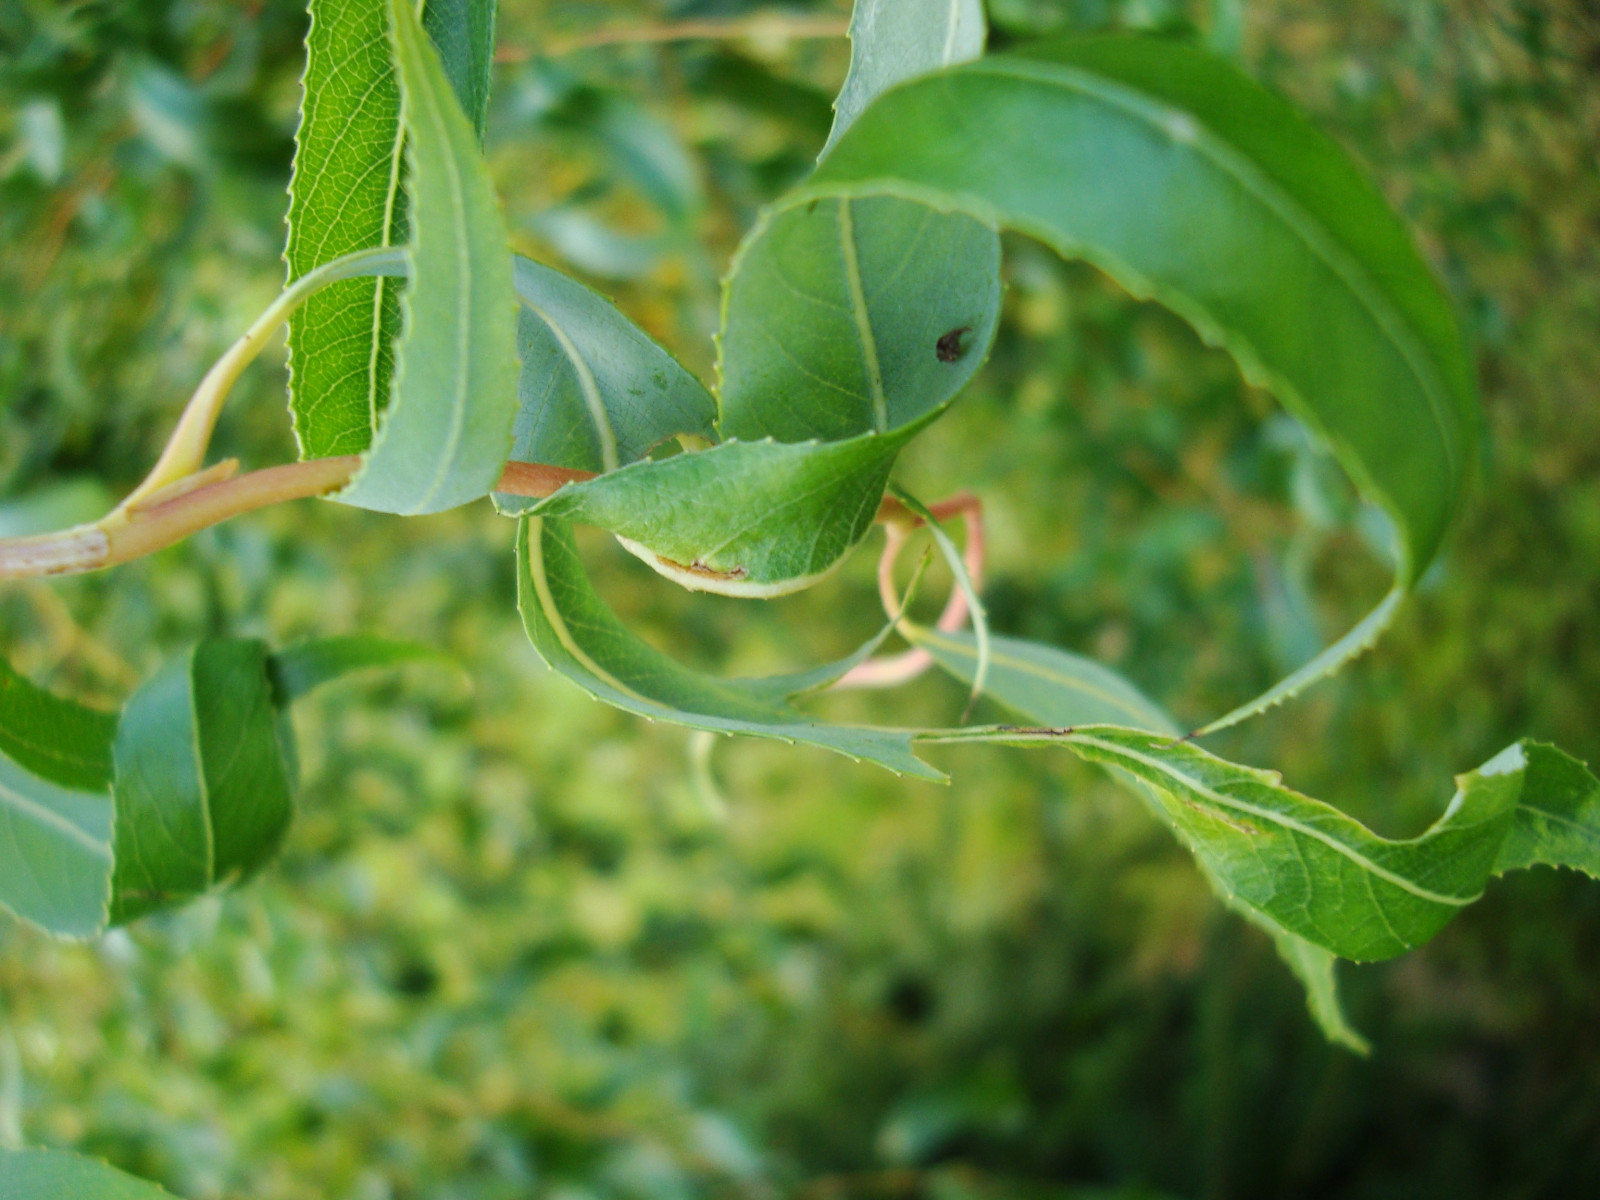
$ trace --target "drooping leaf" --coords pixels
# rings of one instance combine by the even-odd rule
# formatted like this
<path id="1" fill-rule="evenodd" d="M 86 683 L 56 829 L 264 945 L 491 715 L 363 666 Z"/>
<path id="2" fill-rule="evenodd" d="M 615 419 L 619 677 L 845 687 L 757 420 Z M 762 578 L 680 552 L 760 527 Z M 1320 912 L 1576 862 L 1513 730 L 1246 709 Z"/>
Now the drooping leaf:
<path id="1" fill-rule="evenodd" d="M 358 477 L 336 498 L 357 506 L 405 515 L 441 511 L 489 494 L 508 458 L 517 407 L 515 317 L 507 239 L 497 200 L 474 133 L 408 0 L 390 0 L 392 45 L 400 84 L 409 173 L 412 279 L 403 299 L 403 333 L 397 346 L 392 400 Z"/>
<path id="2" fill-rule="evenodd" d="M 0 1150 L 0 1200 L 173 1200 L 172 1195 L 164 1190 L 93 1159 L 60 1151 L 40 1149 Z"/>
<path id="3" fill-rule="evenodd" d="M 787 697 L 835 679 L 876 648 L 877 638 L 849 659 L 821 671 L 769 679 L 717 679 L 692 671 L 662 654 L 626 629 L 595 592 L 583 570 L 569 526 L 556 518 L 524 517 L 518 540 L 519 606 L 529 638 L 546 663 L 595 697 L 626 711 L 698 729 L 771 738 L 823 747 L 859 760 L 872 761 L 899 773 L 937 781 L 944 777 L 911 753 L 911 731 L 827 724 L 786 704 Z"/>
<path id="4" fill-rule="evenodd" d="M 406 232 L 400 96 L 388 34 L 389 12 L 387 3 L 311 0 L 304 93 L 290 197 L 285 257 L 291 282 L 341 255 L 366 248 L 404 244 Z M 339 282 L 313 296 L 290 320 L 290 407 L 302 459 L 365 452 L 391 395 L 394 340 L 400 331 L 400 279 L 362 278 Z M 430 0 L 422 19 L 441 51 L 446 73 L 481 136 L 488 95 L 495 5 L 477 0 Z"/>
<path id="5" fill-rule="evenodd" d="M 1011 638 L 995 637 L 984 693 L 1033 723 L 1060 728 L 1108 722 L 1175 737 L 1182 732 L 1175 720 L 1132 683 L 1099 662 L 1052 646 Z M 1306 988 L 1309 1008 L 1327 1037 L 1363 1055 L 1370 1047 L 1344 1015 L 1338 992 L 1335 955 L 1280 926 L 1271 916 L 1242 903 L 1231 903 L 1228 891 L 1202 867 L 1221 899 L 1272 937 L 1282 959 Z M 931 653 L 936 663 L 966 684 L 974 681 L 977 652 L 975 639 L 967 633 L 950 633 L 902 622 L 901 631 L 910 641 Z M 1171 825 L 1163 806 L 1150 787 L 1121 769 L 1111 768 L 1111 775 L 1126 784 L 1164 824 Z"/>
<path id="6" fill-rule="evenodd" d="M 112 922 L 120 923 L 250 876 L 275 853 L 294 813 L 291 780 L 279 734 L 264 644 L 251 639 L 207 640 L 168 664 L 137 690 L 127 703 L 114 740 L 116 764 Z"/>
<path id="7" fill-rule="evenodd" d="M 40 689 L 0 661 L 0 903 L 17 915 L 59 936 L 86 937 L 104 927 L 110 888 L 112 797 L 111 747 L 116 717 L 77 704 Z"/>
<path id="8" fill-rule="evenodd" d="M 1398 601 L 1433 557 L 1456 512 L 1479 433 L 1471 369 L 1450 305 L 1397 218 L 1342 151 L 1284 104 L 1224 62 L 1168 41 L 1109 38 L 1047 44 L 961 66 L 899 86 L 868 106 L 794 199 L 796 203 L 888 194 L 960 211 L 1037 236 L 1065 256 L 1090 260 L 1135 294 L 1163 302 L 1235 357 L 1250 380 L 1269 389 L 1322 436 L 1364 493 L 1390 513 L 1403 538 L 1396 590 L 1361 626 L 1281 684 L 1208 728 L 1220 727 L 1275 702 L 1333 670 L 1377 636 Z"/>
<path id="9" fill-rule="evenodd" d="M 719 350 L 719 429 L 724 437 L 751 440 L 769 436 L 781 441 L 832 440 L 901 428 L 946 404 L 981 366 L 994 335 L 1000 309 L 999 240 L 993 228 L 980 221 L 892 197 L 784 202 L 764 213 L 740 247 L 725 283 Z"/>
<path id="10" fill-rule="evenodd" d="M 704 451 L 637 463 L 562 489 L 528 511 L 580 521 L 615 533 L 623 545 L 664 575 L 689 588 L 743 597 L 770 597 L 807 588 L 835 569 L 872 526 L 896 454 L 917 427 L 825 443 L 728 442 Z"/>
<path id="11" fill-rule="evenodd" d="M 600 472 L 643 458 L 651 448 L 677 434 L 713 435 L 716 402 L 698 381 L 605 299 L 561 273 L 518 256 L 513 263 L 514 282 L 520 305 L 518 336 L 521 371 L 518 387 L 520 401 L 512 453 L 513 459 Z M 531 498 L 498 494 L 495 501 L 502 512 L 518 514 L 536 503 Z"/>
<path id="12" fill-rule="evenodd" d="M 983 52 L 986 30 L 982 0 L 857 0 L 852 11 L 849 34 L 852 45 L 850 69 L 834 105 L 835 117 L 824 155 L 877 95 L 916 75 L 978 58 Z"/>
<path id="13" fill-rule="evenodd" d="M 987 730 L 933 735 L 936 740 L 985 740 L 1019 744 L 1061 743 L 1086 760 L 1121 769 L 1150 787 L 1175 831 L 1230 900 L 1269 917 L 1275 925 L 1339 956 L 1363 962 L 1392 957 L 1426 942 L 1460 910 L 1481 894 L 1491 874 L 1529 863 L 1566 866 L 1600 878 L 1600 785 L 1584 767 L 1551 746 L 1520 742 L 1458 780 L 1458 791 L 1443 814 L 1423 835 L 1397 840 L 1382 838 L 1331 806 L 1284 787 L 1276 773 L 1229 763 L 1188 742 L 1119 727 L 1101 725 L 1047 731 Z M 1511 839 L 1515 828 L 1526 840 Z"/>
<path id="14" fill-rule="evenodd" d="M 1260 912 L 1241 905 L 1229 905 L 1246 918 L 1260 927 L 1271 936 L 1280 958 L 1305 988 L 1309 1012 L 1329 1041 L 1343 1046 L 1362 1057 L 1370 1053 L 1372 1043 L 1353 1026 L 1344 1010 L 1339 987 L 1337 957 L 1329 951 L 1283 929 Z"/>
<path id="15" fill-rule="evenodd" d="M 266 667 L 272 684 L 274 702 L 282 708 L 323 685 L 360 671 L 403 665 L 412 662 L 448 662 L 444 652 L 430 646 L 368 634 L 355 634 L 316 638 L 283 648 L 268 657 Z"/>
<path id="16" fill-rule="evenodd" d="M 1328 897 L 1355 888 L 1348 877 L 1326 869 L 1313 878 L 1316 851 L 1298 843 L 1337 831 L 1353 861 L 1379 840 L 1335 810 L 1281 788 L 1274 775 L 1221 764 L 1220 773 L 1239 772 L 1212 790 L 1223 796 L 1242 796 L 1241 777 L 1264 786 L 1283 819 L 1298 821 L 1310 835 L 1279 834 L 1273 847 L 1262 841 L 1264 824 L 1226 854 L 1213 845 L 1248 827 L 1233 812 L 1205 821 L 1208 810 L 1191 789 L 1176 788 L 1110 754 L 1095 759 L 1112 768 L 1195 853 L 1198 865 L 1222 900 L 1272 937 L 1280 956 L 1306 988 L 1310 1011 L 1328 1038 L 1362 1055 L 1371 1047 L 1345 1016 L 1339 996 L 1335 949 L 1328 937 L 1301 926 L 1262 898 L 1263 892 L 1287 904 L 1289 916 L 1339 924 L 1359 920 Z M 1525 741 L 1479 771 L 1478 777 L 1511 773 L 1515 789 L 1509 814 L 1494 809 L 1468 854 L 1430 830 L 1411 864 L 1415 879 L 1430 881 L 1428 859 L 1444 862 L 1454 855 L 1478 864 L 1468 868 L 1468 892 L 1475 895 L 1487 877 L 1484 854 L 1487 846 L 1495 874 L 1538 863 L 1562 865 L 1600 876 L 1600 785 L 1584 766 L 1550 746 Z M 1032 722 L 1062 730 L 1108 720 L 1169 736 L 1143 745 L 1142 754 L 1180 762 L 1219 761 L 1170 738 L 1179 728 L 1160 708 L 1104 666 L 1049 646 L 998 638 L 985 692 Z M 972 638 L 902 623 L 902 632 L 960 680 L 972 681 L 977 652 Z M 1375 907 L 1388 880 L 1376 872 L 1362 884 Z M 1265 875 L 1251 887 L 1241 878 L 1240 862 Z M 1433 908 L 1442 925 L 1458 904 Z M 1467 776 L 1462 793 L 1485 785 Z"/>

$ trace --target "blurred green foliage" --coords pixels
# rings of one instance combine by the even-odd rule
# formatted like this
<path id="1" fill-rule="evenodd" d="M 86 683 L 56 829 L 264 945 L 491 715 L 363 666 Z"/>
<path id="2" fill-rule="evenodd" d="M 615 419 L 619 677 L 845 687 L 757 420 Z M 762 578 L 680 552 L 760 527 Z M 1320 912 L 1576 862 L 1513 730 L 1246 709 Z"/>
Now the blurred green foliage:
<path id="1" fill-rule="evenodd" d="M 321 503 L 248 517 L 109 575 L 13 586 L 0 595 L 0 643 L 20 671 L 87 699 L 120 697 L 165 658 L 206 632 L 290 637 L 363 628 L 447 645 L 475 684 L 425 670 L 320 696 L 297 713 L 306 786 L 284 859 L 246 889 L 85 945 L 59 945 L 12 921 L 0 925 L 0 1139 L 88 1150 L 196 1200 L 798 1197 L 1549 1197 L 1589 1194 L 1600 1181 L 1600 889 L 1548 870 L 1500 882 L 1429 947 L 1391 965 L 1345 971 L 1353 1016 L 1378 1047 L 1366 1063 L 1324 1044 L 1266 940 L 1217 908 L 1183 851 L 1105 779 L 1058 756 L 976 748 L 941 752 L 953 788 L 907 782 L 812 751 L 741 742 L 696 759 L 685 736 L 591 703 L 536 662 L 513 611 L 511 525 L 481 506 L 407 523 Z M 1391 834 L 1420 829 L 1449 795 L 1449 777 L 1527 733 L 1600 758 L 1600 12 L 1590 0 L 992 0 L 993 43 L 1048 32 L 1131 26 L 1209 42 L 1294 98 L 1368 163 L 1447 280 L 1478 343 L 1491 447 L 1472 509 L 1425 588 L 1378 651 L 1300 701 L 1217 739 L 1220 753 L 1268 766 Z M 0 0 L 0 524 L 8 533 L 92 516 L 143 474 L 193 381 L 276 291 L 304 20 L 295 0 Z M 996 627 L 1100 655 L 1188 719 L 1222 712 L 1361 614 L 1384 583 L 1350 494 L 1295 427 L 1172 317 L 1015 238 L 1008 241 L 1007 318 L 991 362 L 952 414 L 912 449 L 904 474 L 919 495 L 976 488 L 989 505 Z M 766 40 L 611 46 L 540 57 L 552 36 L 745 12 L 742 0 L 505 1 L 489 148 L 518 248 L 586 276 L 707 377 L 720 271 L 755 211 L 809 169 L 848 57 L 844 42 Z M 608 597 L 646 635 L 696 663 L 748 671 L 799 665 L 843 652 L 875 624 L 870 554 L 824 589 L 765 605 L 688 596 L 597 539 L 584 543 Z M 248 376 L 221 426 L 218 449 L 258 466 L 291 457 L 280 359 Z M 825 700 L 839 714 L 901 723 L 955 716 L 960 689 L 931 681 L 916 689 Z"/>

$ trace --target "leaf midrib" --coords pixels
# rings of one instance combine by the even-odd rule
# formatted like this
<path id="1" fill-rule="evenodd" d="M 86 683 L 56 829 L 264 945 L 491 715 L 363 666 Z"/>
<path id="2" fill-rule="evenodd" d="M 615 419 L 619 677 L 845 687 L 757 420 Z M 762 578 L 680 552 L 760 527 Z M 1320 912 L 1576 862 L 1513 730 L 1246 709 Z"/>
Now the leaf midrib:
<path id="1" fill-rule="evenodd" d="M 1462 907 L 1481 897 L 1481 891 L 1469 897 L 1453 897 L 1434 892 L 1376 863 L 1355 849 L 1325 833 L 1275 811 L 1220 793 L 1161 760 L 1132 749 L 1085 734 L 1067 734 L 1067 741 L 1097 748 L 1113 756 L 1132 758 L 1222 807 L 1249 814 L 1267 822 L 1322 843 L 1370 873 L 1423 900 L 1453 907 Z"/>
<path id="2" fill-rule="evenodd" d="M 449 169 L 445 176 L 451 194 L 453 223 L 451 228 L 458 278 L 469 285 L 459 289 L 460 305 L 456 313 L 456 368 L 452 375 L 455 382 L 444 450 L 440 457 L 435 479 L 417 503 L 414 511 L 425 509 L 444 485 L 454 467 L 466 420 L 466 397 L 470 390 L 467 378 L 471 366 L 470 351 L 473 305 L 470 235 L 465 216 L 465 184 L 460 164 L 453 155 L 445 154 Z M 442 145 L 449 145 L 448 123 L 437 91 L 423 69 L 418 69 L 407 99 L 417 105 L 419 120 L 426 119 Z M 421 28 L 412 22 L 404 30 L 411 54 L 422 57 L 422 48 L 415 40 Z"/>
<path id="3" fill-rule="evenodd" d="M 861 275 L 850 198 L 841 197 L 839 201 L 839 230 L 847 288 L 851 301 L 851 313 L 862 352 L 873 410 L 874 429 L 880 433 L 886 432 L 888 427 L 887 405 L 874 332 L 872 328 Z"/>
<path id="4" fill-rule="evenodd" d="M 109 845 L 102 843 L 67 818 L 13 788 L 0 779 L 0 801 L 20 815 L 66 836 L 96 856 L 110 862 L 111 852 Z"/>
<path id="5" fill-rule="evenodd" d="M 992 665 L 1003 667 L 1086 694 L 1104 702 L 1131 717 L 1142 720 L 1148 720 L 1153 714 L 1134 705 L 1124 697 L 1059 673 L 1053 672 L 1041 665 L 1009 654 L 1002 649 L 991 650 L 990 659 Z M 916 640 L 930 643 L 946 651 L 968 659 L 977 659 L 976 649 L 956 639 L 945 636 L 942 631 L 922 626 L 913 626 Z M 1037 719 L 1039 714 L 1027 714 Z"/>
<path id="6" fill-rule="evenodd" d="M 947 22 L 945 43 L 941 53 L 941 66 L 948 67 L 953 61 L 955 49 L 955 42 L 959 27 L 960 5 L 960 0 L 948 0 L 947 9 Z"/>
<path id="7" fill-rule="evenodd" d="M 615 471 L 619 465 L 619 454 L 615 432 L 597 383 L 590 368 L 575 343 L 548 313 L 521 295 L 518 300 L 548 327 L 573 367 L 600 445 L 602 468 L 604 472 Z"/>

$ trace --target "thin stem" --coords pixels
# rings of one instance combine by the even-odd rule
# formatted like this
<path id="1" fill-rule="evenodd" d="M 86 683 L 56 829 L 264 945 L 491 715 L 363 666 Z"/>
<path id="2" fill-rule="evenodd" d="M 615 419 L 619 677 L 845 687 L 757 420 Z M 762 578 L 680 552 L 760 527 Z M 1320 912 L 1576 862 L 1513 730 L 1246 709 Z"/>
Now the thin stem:
<path id="1" fill-rule="evenodd" d="M 884 497 L 877 520 L 886 526 L 887 540 L 879 563 L 878 580 L 881 602 L 892 620 L 902 615 L 893 572 L 899 554 L 922 519 L 892 496 Z M 934 660 L 929 652 L 918 647 L 899 654 L 869 660 L 852 668 L 834 684 L 835 688 L 889 688 L 910 681 L 931 666 Z M 928 510 L 938 521 L 960 515 L 968 532 L 963 558 L 975 589 L 981 587 L 985 558 L 985 547 L 981 500 L 968 492 L 929 506 Z M 955 633 L 968 621 L 969 607 L 964 589 L 955 585 L 935 626 L 942 632 Z"/>
<path id="2" fill-rule="evenodd" d="M 353 466 L 337 479 L 336 459 L 302 463 L 233 479 L 238 463 L 232 460 L 201 469 L 220 411 L 238 377 L 299 305 L 320 288 L 345 279 L 370 275 L 403 276 L 409 271 L 408 252 L 402 247 L 382 247 L 351 253 L 321 266 L 292 283 L 209 370 L 187 404 L 156 465 L 138 487 L 101 521 L 54 533 L 0 541 L 0 580 L 92 571 L 152 552 L 231 516 L 283 500 L 328 493 L 347 482 Z"/>
<path id="3" fill-rule="evenodd" d="M 406 275 L 409 266 L 405 248 L 386 247 L 360 251 L 338 258 L 304 275 L 289 286 L 209 370 L 191 398 L 158 461 L 146 479 L 118 507 L 119 514 L 150 500 L 155 494 L 196 473 L 201 467 L 219 414 L 236 380 L 266 345 L 271 336 L 310 295 L 322 287 L 341 280 L 368 275 Z"/>
<path id="4" fill-rule="evenodd" d="M 217 478 L 194 487 L 169 486 L 168 495 L 139 506 L 122 508 L 102 523 L 26 538 L 0 540 L 0 580 L 82 573 L 106 568 L 154 553 L 211 526 L 243 514 L 283 502 L 327 495 L 346 486 L 361 463 L 360 456 L 353 455 L 288 464 L 234 476 L 224 470 Z M 567 483 L 594 477 L 591 472 L 542 464 L 508 463 L 496 489 L 510 494 L 545 498 Z"/>
<path id="5" fill-rule="evenodd" d="M 694 40 L 805 40 L 843 38 L 848 33 L 848 18 L 827 16 L 811 17 L 766 13 L 745 18 L 722 20 L 704 19 L 648 25 L 617 26 L 549 40 L 540 52 L 553 57 L 593 48 L 626 44 L 657 44 Z M 535 57 L 535 50 L 523 47 L 503 47 L 495 53 L 496 62 L 520 62 Z"/>

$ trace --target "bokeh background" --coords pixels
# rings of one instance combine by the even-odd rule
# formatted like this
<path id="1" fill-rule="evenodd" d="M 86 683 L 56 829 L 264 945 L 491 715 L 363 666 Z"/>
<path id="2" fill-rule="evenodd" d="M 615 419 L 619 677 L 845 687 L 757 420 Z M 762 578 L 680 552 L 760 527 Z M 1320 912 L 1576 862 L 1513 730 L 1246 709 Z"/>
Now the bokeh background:
<path id="1" fill-rule="evenodd" d="M 1105 777 L 1046 751 L 939 750 L 955 785 L 932 788 L 802 748 L 721 743 L 708 764 L 682 734 L 593 704 L 537 662 L 514 614 L 510 524 L 481 507 L 409 522 L 307 502 L 238 521 L 109 574 L 0 591 L 0 645 L 21 671 L 77 696 L 114 702 L 169 654 L 209 631 L 291 638 L 359 629 L 440 642 L 464 666 L 346 684 L 297 710 L 305 777 L 300 815 L 280 863 L 236 892 L 79 946 L 0 920 L 0 1139 L 87 1150 L 196 1200 L 688 1200 L 700 1197 L 1407 1197 L 1573 1197 L 1600 1190 L 1600 885 L 1548 870 L 1505 879 L 1421 952 L 1344 974 L 1353 1019 L 1376 1043 L 1368 1061 L 1324 1044 L 1266 939 L 1219 909 L 1182 850 Z M 1448 284 L 1477 344 L 1490 443 L 1472 505 L 1441 562 L 1379 650 L 1302 699 L 1216 741 L 1219 752 L 1268 766 L 1394 836 L 1423 828 L 1465 771 L 1525 733 L 1600 758 L 1600 5 L 1574 0 L 991 0 L 992 46 L 1046 33 L 1136 28 L 1207 43 L 1293 98 L 1368 165 Z M 1299 429 L 1179 322 L 1020 238 L 1008 240 L 1006 320 L 989 366 L 903 467 L 920 494 L 978 489 L 990 509 L 995 625 L 1098 655 L 1189 719 L 1222 712 L 1351 623 L 1383 588 L 1369 521 Z M 0 1 L 0 534 L 93 518 L 143 474 L 192 383 L 277 289 L 305 17 L 295 0 Z M 588 34 L 756 13 L 741 0 L 593 3 L 504 0 L 489 149 L 518 248 L 582 275 L 709 378 L 719 273 L 759 206 L 805 175 L 825 135 L 848 44 L 780 35 L 782 20 L 844 17 L 838 2 L 792 7 L 748 36 L 669 44 L 584 44 Z M 646 635 L 698 665 L 749 672 L 837 655 L 876 624 L 869 552 L 825 589 L 766 605 L 690 597 L 597 539 L 583 543 L 607 597 Z M 291 457 L 279 348 L 244 381 L 219 431 L 218 449 L 259 466 Z M 931 679 L 897 693 L 834 697 L 829 712 L 882 721 L 952 721 L 962 704 L 955 684 Z"/>

